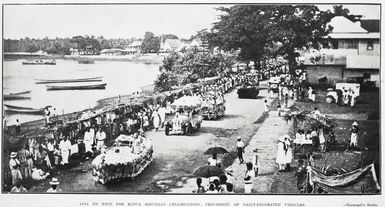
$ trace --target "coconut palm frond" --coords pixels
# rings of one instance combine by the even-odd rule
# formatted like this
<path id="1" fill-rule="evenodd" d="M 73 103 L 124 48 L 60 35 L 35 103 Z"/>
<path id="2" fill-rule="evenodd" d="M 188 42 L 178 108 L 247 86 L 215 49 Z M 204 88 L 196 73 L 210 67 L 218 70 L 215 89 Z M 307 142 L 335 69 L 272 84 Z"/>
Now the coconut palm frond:
<path id="1" fill-rule="evenodd" d="M 291 110 L 289 111 L 300 111 L 300 109 L 296 107 L 292 106 L 291 106 L 287 108 Z"/>

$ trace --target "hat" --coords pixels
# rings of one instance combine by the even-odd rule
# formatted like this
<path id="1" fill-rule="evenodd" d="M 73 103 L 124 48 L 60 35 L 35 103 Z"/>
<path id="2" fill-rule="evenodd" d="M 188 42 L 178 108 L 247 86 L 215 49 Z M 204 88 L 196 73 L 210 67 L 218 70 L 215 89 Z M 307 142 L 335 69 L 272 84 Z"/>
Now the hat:
<path id="1" fill-rule="evenodd" d="M 15 158 L 17 155 L 17 153 L 15 152 L 11 152 L 10 156 L 11 158 Z"/>
<path id="2" fill-rule="evenodd" d="M 48 183 L 51 185 L 59 185 L 60 183 L 57 178 L 53 177 L 55 178 L 51 178 L 53 179 Z"/>
<path id="3" fill-rule="evenodd" d="M 283 137 L 281 137 L 277 140 L 280 142 L 285 142 L 285 138 Z"/>
<path id="4" fill-rule="evenodd" d="M 238 135 L 237 140 L 241 140 L 241 137 L 239 136 Z"/>
<path id="5" fill-rule="evenodd" d="M 254 148 L 253 151 L 254 152 L 256 153 L 258 150 L 257 148 Z"/>
<path id="6" fill-rule="evenodd" d="M 228 169 L 227 167 L 225 171 L 229 173 L 233 173 L 233 170 L 231 166 L 228 167 Z"/>
<path id="7" fill-rule="evenodd" d="M 358 124 L 355 120 L 352 125 L 354 126 L 358 126 Z"/>

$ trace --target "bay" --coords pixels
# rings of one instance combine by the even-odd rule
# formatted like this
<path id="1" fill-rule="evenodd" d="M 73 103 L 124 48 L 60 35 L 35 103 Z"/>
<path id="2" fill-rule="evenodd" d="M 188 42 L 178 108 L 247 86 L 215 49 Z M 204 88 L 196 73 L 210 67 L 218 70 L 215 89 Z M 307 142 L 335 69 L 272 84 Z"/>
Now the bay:
<path id="1" fill-rule="evenodd" d="M 39 108 L 51 105 L 56 108 L 57 114 L 68 113 L 82 110 L 93 107 L 97 104 L 97 100 L 114 96 L 130 94 L 134 92 L 140 91 L 140 87 L 152 84 L 156 78 L 159 72 L 159 64 L 152 64 L 118 61 L 95 61 L 94 64 L 80 64 L 75 60 L 56 59 L 56 65 L 23 65 L 21 59 L 17 60 L 7 61 L 3 61 L 3 94 L 32 90 L 31 95 L 31 99 L 21 100 L 3 101 L 3 103 L 19 106 Z M 81 78 L 103 76 L 103 82 L 73 83 L 73 85 L 92 84 L 107 83 L 106 90 L 81 90 L 49 91 L 46 90 L 46 84 L 35 84 L 35 79 L 68 79 Z M 14 114 L 5 112 L 5 116 L 8 125 L 15 124 L 17 118 L 21 123 L 35 120 L 43 118 L 43 116 L 37 115 Z M 59 86 L 65 84 L 55 84 Z"/>

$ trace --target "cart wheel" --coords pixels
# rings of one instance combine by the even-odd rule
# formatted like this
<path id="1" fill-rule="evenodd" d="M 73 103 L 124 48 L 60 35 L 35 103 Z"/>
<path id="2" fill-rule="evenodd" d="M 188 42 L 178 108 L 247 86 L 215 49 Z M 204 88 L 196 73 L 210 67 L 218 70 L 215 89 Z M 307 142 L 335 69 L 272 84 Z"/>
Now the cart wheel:
<path id="1" fill-rule="evenodd" d="M 327 97 L 326 98 L 326 103 L 331 104 L 333 102 L 334 98 L 330 96 L 329 96 Z"/>
<path id="2" fill-rule="evenodd" d="M 190 123 L 185 129 L 185 133 L 187 136 L 191 135 L 192 129 L 192 127 Z"/>
<path id="3" fill-rule="evenodd" d="M 165 135 L 168 136 L 169 134 L 169 130 L 170 130 L 168 126 L 166 124 L 165 129 Z"/>

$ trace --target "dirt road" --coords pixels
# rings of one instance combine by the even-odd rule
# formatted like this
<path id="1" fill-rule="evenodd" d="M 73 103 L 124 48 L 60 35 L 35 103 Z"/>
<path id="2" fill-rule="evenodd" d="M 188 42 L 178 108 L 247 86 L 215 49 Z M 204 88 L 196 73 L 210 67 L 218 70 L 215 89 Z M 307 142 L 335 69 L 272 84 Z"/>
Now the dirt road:
<path id="1" fill-rule="evenodd" d="M 255 123 L 259 117 L 263 114 L 265 98 L 270 102 L 267 98 L 267 90 L 261 90 L 258 99 L 238 99 L 235 89 L 226 95 L 226 116 L 216 121 L 204 121 L 199 132 L 195 132 L 190 136 L 177 136 L 179 135 L 166 136 L 163 130 L 156 132 L 147 132 L 145 135 L 153 140 L 154 147 L 153 162 L 143 173 L 134 180 L 121 182 L 108 185 L 95 184 L 91 171 L 90 161 L 86 161 L 79 166 L 63 173 L 59 178 L 61 182 L 60 186 L 64 192 L 160 192 L 187 193 L 191 193 L 195 185 L 192 183 L 196 180 L 192 177 L 193 172 L 199 167 L 207 164 L 208 156 L 202 154 L 208 147 L 215 146 L 222 146 L 229 150 L 230 154 L 221 157 L 224 161 L 225 166 L 231 165 L 236 156 L 235 147 L 237 136 L 241 136 L 247 144 L 260 124 Z M 43 192 L 49 188 L 48 180 L 33 187 L 29 192 Z"/>

